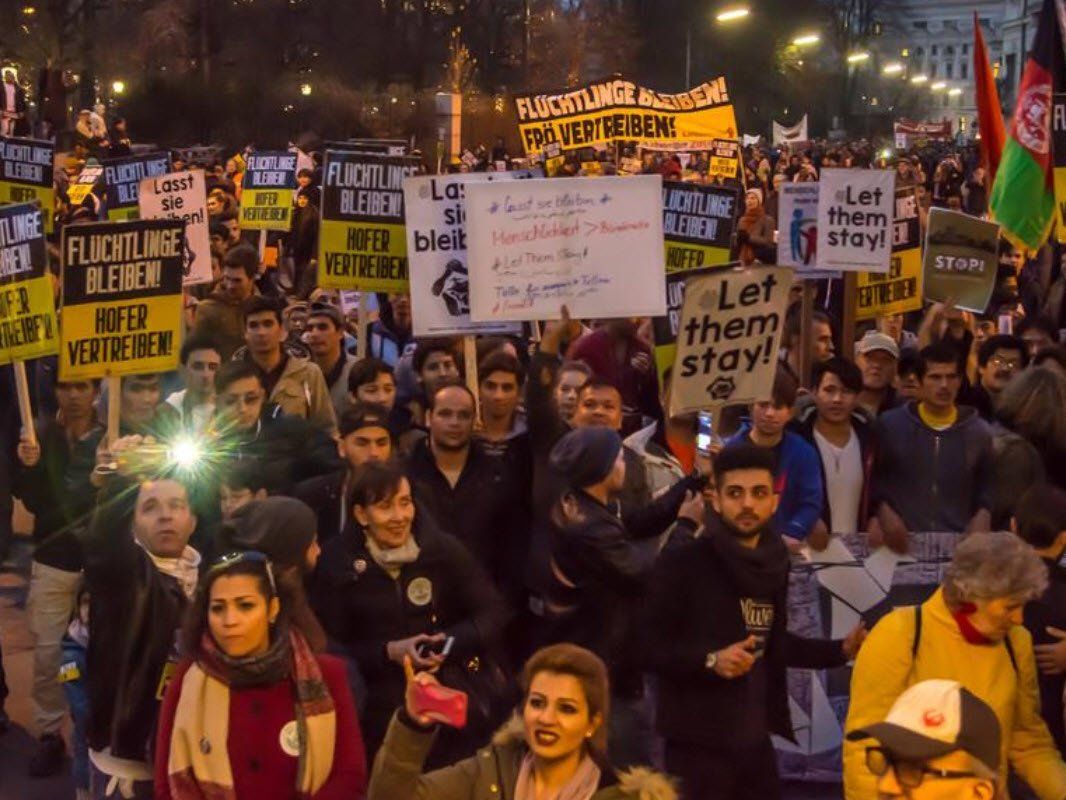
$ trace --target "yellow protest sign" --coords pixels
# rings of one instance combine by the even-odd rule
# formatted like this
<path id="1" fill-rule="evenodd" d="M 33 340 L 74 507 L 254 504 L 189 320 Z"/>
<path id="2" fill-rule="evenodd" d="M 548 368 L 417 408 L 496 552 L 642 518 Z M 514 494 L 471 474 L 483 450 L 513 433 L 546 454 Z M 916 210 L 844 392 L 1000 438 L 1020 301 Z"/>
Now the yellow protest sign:
<path id="1" fill-rule="evenodd" d="M 403 178 L 416 173 L 419 167 L 418 158 L 406 156 L 391 156 L 327 150 L 323 169 L 322 208 L 319 242 L 319 286 L 326 288 L 355 289 L 367 291 L 402 292 L 408 289 L 408 271 L 403 194 Z"/>
<path id="2" fill-rule="evenodd" d="M 856 284 L 856 319 L 861 321 L 884 315 L 898 314 L 922 308 L 922 276 L 921 235 L 917 199 L 913 187 L 896 190 L 892 249 L 888 273 L 858 272 Z"/>
<path id="3" fill-rule="evenodd" d="M 59 363 L 60 380 L 82 380 L 110 376 L 168 371 L 177 368 L 183 322 L 182 281 L 184 260 L 188 257 L 182 220 L 159 219 L 65 227 L 62 240 L 63 269 L 62 342 Z"/>
<path id="4" fill-rule="evenodd" d="M 241 230 L 268 230 L 289 231 L 292 221 L 293 198 L 296 187 L 296 154 L 285 151 L 256 153 L 249 156 L 247 169 L 242 184 L 239 223 Z"/>
<path id="5" fill-rule="evenodd" d="M 45 233 L 51 233 L 53 228 L 54 198 L 53 177 L 54 144 L 49 141 L 10 137 L 0 137 L 0 205 L 38 202 L 42 211 Z"/>
<path id="6" fill-rule="evenodd" d="M 0 363 L 36 358 L 58 352 L 59 336 L 55 312 L 52 280 L 47 270 L 47 258 L 42 213 L 36 203 L 0 207 Z"/>
<path id="7" fill-rule="evenodd" d="M 720 177 L 724 179 L 736 179 L 740 171 L 740 150 L 739 141 L 718 139 L 713 141 L 710 153 L 708 174 L 712 177 Z"/>
<path id="8" fill-rule="evenodd" d="M 551 143 L 557 143 L 565 150 L 620 141 L 634 141 L 646 144 L 688 142 L 708 142 L 717 138 L 731 139 L 738 135 L 735 117 L 724 77 L 720 77 L 678 94 L 664 94 L 621 78 L 590 83 L 576 89 L 555 94 L 530 94 L 517 96 L 515 101 L 521 139 L 527 156 L 538 153 Z"/>

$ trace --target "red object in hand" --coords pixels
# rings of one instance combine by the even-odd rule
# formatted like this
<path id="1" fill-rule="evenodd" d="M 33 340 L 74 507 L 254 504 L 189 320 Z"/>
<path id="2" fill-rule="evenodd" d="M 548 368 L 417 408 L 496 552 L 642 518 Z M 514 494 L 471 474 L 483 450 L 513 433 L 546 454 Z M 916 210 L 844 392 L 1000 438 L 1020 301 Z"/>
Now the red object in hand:
<path id="1" fill-rule="evenodd" d="M 459 729 L 464 728 L 467 722 L 468 697 L 465 692 L 445 687 L 439 684 L 417 684 L 414 688 L 413 703 L 416 717 L 423 717 Z"/>

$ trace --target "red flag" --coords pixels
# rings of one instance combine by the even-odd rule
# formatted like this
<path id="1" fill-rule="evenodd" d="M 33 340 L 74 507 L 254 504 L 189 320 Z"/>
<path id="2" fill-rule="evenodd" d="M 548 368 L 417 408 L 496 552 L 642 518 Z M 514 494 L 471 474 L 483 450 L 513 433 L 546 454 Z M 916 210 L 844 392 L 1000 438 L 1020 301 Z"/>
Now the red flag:
<path id="1" fill-rule="evenodd" d="M 986 185 L 992 186 L 1005 144 L 1006 135 L 1002 112 L 992 68 L 976 11 L 974 17 L 975 44 L 974 49 L 974 68 L 976 104 L 980 137 L 981 162 L 986 168 Z"/>

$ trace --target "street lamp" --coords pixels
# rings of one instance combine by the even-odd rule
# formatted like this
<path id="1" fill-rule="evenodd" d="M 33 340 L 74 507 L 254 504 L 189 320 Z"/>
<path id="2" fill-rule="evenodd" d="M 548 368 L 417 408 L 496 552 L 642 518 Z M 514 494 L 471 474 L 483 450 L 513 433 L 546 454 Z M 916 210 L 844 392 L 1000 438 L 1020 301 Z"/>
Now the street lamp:
<path id="1" fill-rule="evenodd" d="M 904 65 L 896 61 L 885 66 L 882 71 L 884 75 L 894 75 L 902 73 L 904 69 Z"/>
<path id="2" fill-rule="evenodd" d="M 956 87 L 949 90 L 948 93 L 949 96 L 956 96 L 961 95 L 963 90 L 958 87 Z"/>
<path id="3" fill-rule="evenodd" d="M 21 10 L 22 14 L 26 16 L 33 16 L 36 12 L 36 8 L 31 5 L 25 5 Z"/>
<path id="4" fill-rule="evenodd" d="M 738 7 L 725 10 L 717 14 L 715 19 L 719 22 L 729 22 L 745 18 L 750 15 L 750 10 L 746 7 Z"/>
<path id="5" fill-rule="evenodd" d="M 113 94 L 120 95 L 124 93 L 126 88 L 124 81 L 120 80 L 116 80 L 112 82 L 111 87 Z"/>
<path id="6" fill-rule="evenodd" d="M 940 91 L 946 89 L 946 83 L 941 81 L 937 81 L 930 85 L 930 89 L 933 91 Z"/>
<path id="7" fill-rule="evenodd" d="M 820 36 L 816 34 L 806 34 L 797 37 L 793 40 L 792 44 L 798 47 L 807 46 L 817 44 L 820 40 Z"/>
<path id="8" fill-rule="evenodd" d="M 309 83 L 303 83 L 300 87 L 300 92 L 302 96 L 310 96 L 312 93 L 312 85 Z"/>
<path id="9" fill-rule="evenodd" d="M 928 76 L 923 74 L 912 76 L 911 81 L 912 84 L 920 84 L 924 83 L 928 81 Z"/>
<path id="10" fill-rule="evenodd" d="M 846 59 L 848 63 L 853 64 L 862 63 L 870 59 L 870 53 L 865 51 L 860 51 L 849 54 Z"/>

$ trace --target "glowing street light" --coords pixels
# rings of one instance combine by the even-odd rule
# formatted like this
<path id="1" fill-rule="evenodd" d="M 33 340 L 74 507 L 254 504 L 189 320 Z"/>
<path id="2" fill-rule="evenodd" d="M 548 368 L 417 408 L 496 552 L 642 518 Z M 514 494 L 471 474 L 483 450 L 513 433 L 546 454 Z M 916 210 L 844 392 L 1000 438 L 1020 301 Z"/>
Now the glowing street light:
<path id="1" fill-rule="evenodd" d="M 738 7 L 725 10 L 716 15 L 717 22 L 729 22 L 745 18 L 749 16 L 750 12 L 749 8 L 745 7 Z"/>
<path id="2" fill-rule="evenodd" d="M 930 89 L 933 91 L 940 91 L 946 89 L 946 83 L 942 81 L 938 81 L 930 85 Z"/>
<path id="3" fill-rule="evenodd" d="M 22 14 L 26 16 L 33 16 L 36 12 L 36 8 L 31 5 L 25 5 L 21 10 Z"/>
<path id="4" fill-rule="evenodd" d="M 904 65 L 896 61 L 885 66 L 882 71 L 884 75 L 894 75 L 902 73 L 904 69 Z"/>
<path id="5" fill-rule="evenodd" d="M 813 45 L 820 42 L 820 36 L 816 34 L 807 34 L 796 37 L 793 41 L 792 44 L 798 47 Z"/>
<path id="6" fill-rule="evenodd" d="M 117 95 L 120 95 L 124 93 L 126 89 L 126 84 L 121 80 L 114 80 L 111 85 L 112 92 Z"/>
<path id="7" fill-rule="evenodd" d="M 928 76 L 923 74 L 912 76 L 911 83 L 916 84 L 920 84 L 924 83 L 928 81 Z"/>
<path id="8" fill-rule="evenodd" d="M 956 96 L 961 95 L 963 90 L 958 87 L 956 87 L 949 90 L 948 93 L 949 96 Z"/>
<path id="9" fill-rule="evenodd" d="M 865 51 L 860 51 L 848 55 L 846 59 L 848 63 L 855 64 L 867 61 L 870 57 L 870 53 Z"/>
<path id="10" fill-rule="evenodd" d="M 312 93 L 312 85 L 309 83 L 303 83 L 300 87 L 300 92 L 302 96 L 310 96 Z"/>

